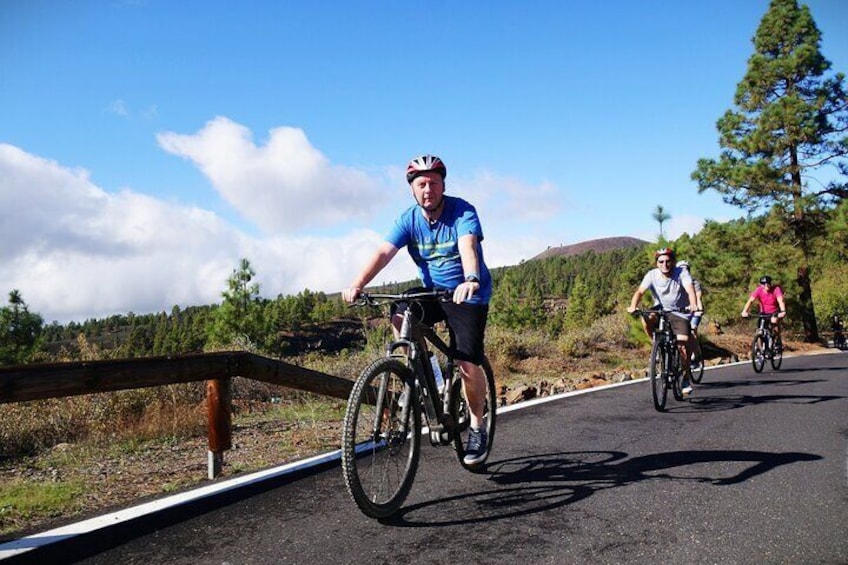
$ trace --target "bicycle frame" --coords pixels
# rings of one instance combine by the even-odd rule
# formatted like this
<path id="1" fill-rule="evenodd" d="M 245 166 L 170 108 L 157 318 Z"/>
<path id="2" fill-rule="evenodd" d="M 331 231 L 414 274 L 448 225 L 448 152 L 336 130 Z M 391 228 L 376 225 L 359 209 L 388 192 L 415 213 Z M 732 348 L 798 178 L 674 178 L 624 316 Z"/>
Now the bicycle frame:
<path id="1" fill-rule="evenodd" d="M 667 371 L 663 376 L 670 389 L 673 385 L 673 379 L 680 378 L 678 372 L 680 367 L 679 358 L 679 353 L 676 336 L 674 333 L 666 312 L 662 310 L 659 314 L 658 324 L 654 334 L 654 339 L 660 341 L 660 346 L 667 357 L 667 361 L 666 365 Z"/>
<path id="2" fill-rule="evenodd" d="M 766 342 L 767 348 L 771 349 L 772 338 L 773 340 L 773 334 L 770 321 L 771 315 L 758 315 L 758 323 L 757 332 L 762 335 L 766 338 Z"/>
<path id="3" fill-rule="evenodd" d="M 452 396 L 456 393 L 454 383 L 456 376 L 455 365 L 450 347 L 432 328 L 417 321 L 410 305 L 415 300 L 411 298 L 405 301 L 406 307 L 403 312 L 401 326 L 398 338 L 387 345 L 386 356 L 400 359 L 410 368 L 414 377 L 414 383 L 409 383 L 422 407 L 430 434 L 431 444 L 447 444 L 451 442 L 454 423 L 450 411 Z M 430 349 L 428 344 L 446 356 L 447 362 L 444 391 L 438 391 L 429 358 Z M 409 404 L 402 411 L 403 421 L 408 425 Z M 379 429 L 379 422 L 375 422 L 375 429 Z M 380 295 L 371 295 L 372 298 L 380 298 Z"/>

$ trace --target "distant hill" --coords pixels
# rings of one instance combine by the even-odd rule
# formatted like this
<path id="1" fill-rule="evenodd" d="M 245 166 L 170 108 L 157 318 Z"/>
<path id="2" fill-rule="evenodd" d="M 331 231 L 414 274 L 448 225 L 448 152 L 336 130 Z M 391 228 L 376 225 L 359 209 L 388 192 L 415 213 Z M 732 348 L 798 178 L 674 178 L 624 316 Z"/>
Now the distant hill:
<path id="1" fill-rule="evenodd" d="M 631 237 L 611 237 L 605 238 L 590 240 L 570 245 L 551 247 L 531 259 L 534 260 L 545 259 L 558 256 L 572 256 L 579 255 L 588 251 L 593 251 L 596 253 L 601 253 L 614 250 L 641 246 L 650 242 Z"/>

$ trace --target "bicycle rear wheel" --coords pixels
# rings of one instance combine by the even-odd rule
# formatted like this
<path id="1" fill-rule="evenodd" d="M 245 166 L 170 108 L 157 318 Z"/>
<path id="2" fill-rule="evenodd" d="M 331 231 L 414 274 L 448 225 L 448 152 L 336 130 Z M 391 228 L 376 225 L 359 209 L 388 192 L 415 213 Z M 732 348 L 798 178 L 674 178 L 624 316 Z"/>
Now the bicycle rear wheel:
<path id="1" fill-rule="evenodd" d="M 667 390 L 665 380 L 667 372 L 666 359 L 663 350 L 662 343 L 663 339 L 655 339 L 653 343 L 650 359 L 649 372 L 652 389 L 652 394 L 654 406 L 657 411 L 664 411 L 667 398 Z"/>
<path id="2" fill-rule="evenodd" d="M 766 353 L 765 340 L 763 336 L 758 334 L 753 339 L 751 347 L 751 359 L 754 370 L 757 374 L 761 372 L 765 363 Z"/>
<path id="3" fill-rule="evenodd" d="M 342 448 L 342 469 L 347 489 L 361 511 L 371 518 L 385 518 L 398 511 L 411 489 L 417 469 L 420 451 L 421 419 L 420 405 L 413 385 L 414 380 L 411 372 L 400 360 L 382 357 L 367 367 L 356 381 L 350 395 L 343 423 Z"/>
<path id="4" fill-rule="evenodd" d="M 699 342 L 695 339 L 695 345 L 692 359 L 690 360 L 691 378 L 692 382 L 697 384 L 701 383 L 704 371 L 704 363 L 702 351 Z"/>
<path id="5" fill-rule="evenodd" d="M 472 471 L 482 470 L 492 448 L 496 425 L 496 412 L 497 400 L 494 376 L 487 358 L 482 365 L 486 380 L 486 396 L 484 402 L 484 429 L 487 434 L 487 443 L 485 456 L 482 460 L 472 465 L 464 463 L 465 449 L 470 428 L 470 412 L 462 390 L 462 382 L 459 377 L 453 381 L 450 411 L 455 425 L 453 436 L 454 448 L 460 464 L 466 469 Z"/>
<path id="6" fill-rule="evenodd" d="M 773 340 L 773 346 L 772 355 L 770 361 L 772 366 L 774 370 L 778 370 L 782 366 L 783 352 L 782 338 L 778 336 L 778 337 Z"/>

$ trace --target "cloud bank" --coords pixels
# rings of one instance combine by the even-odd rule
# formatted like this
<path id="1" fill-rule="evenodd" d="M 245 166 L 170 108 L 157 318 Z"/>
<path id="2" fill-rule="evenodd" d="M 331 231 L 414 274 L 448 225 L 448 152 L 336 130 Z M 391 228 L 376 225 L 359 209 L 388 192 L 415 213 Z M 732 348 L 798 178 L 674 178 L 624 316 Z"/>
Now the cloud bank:
<path id="1" fill-rule="evenodd" d="M 31 310 L 44 316 L 46 321 L 80 321 L 119 313 L 169 311 L 173 305 L 185 306 L 218 303 L 227 278 L 243 256 L 251 259 L 264 295 L 294 294 L 306 288 L 333 292 L 345 286 L 381 239 L 379 234 L 365 229 L 353 230 L 343 238 L 277 234 L 262 239 L 248 236 L 205 209 L 177 204 L 127 190 L 108 194 L 91 182 L 87 170 L 66 168 L 53 161 L 32 155 L 8 144 L 0 144 L 0 236 L 5 243 L 0 249 L 0 288 L 5 293 L 18 288 Z M 385 272 L 387 277 L 410 278 L 415 271 L 398 261 Z M 291 203 L 291 208 L 313 202 L 311 194 Z"/>
<path id="2" fill-rule="evenodd" d="M 249 224 L 259 227 L 262 235 L 252 236 L 208 210 L 179 203 L 176 198 L 161 199 L 127 189 L 109 193 L 91 182 L 88 170 L 68 167 L 9 144 L 0 144 L 0 254 L 0 292 L 19 290 L 32 311 L 62 323 L 117 314 L 169 311 L 175 304 L 182 307 L 219 302 L 228 277 L 243 256 L 251 260 L 263 296 L 270 298 L 310 290 L 335 292 L 347 286 L 385 235 L 370 228 L 381 213 L 393 217 L 412 202 L 407 194 L 398 194 L 397 183 L 355 168 L 334 165 L 310 144 L 302 130 L 285 127 L 272 129 L 265 145 L 256 146 L 248 129 L 225 118 L 215 118 L 194 134 L 162 133 L 156 137 L 163 150 L 192 162 L 208 179 L 210 184 Z M 491 266 L 513 264 L 537 254 L 545 239 L 540 221 L 557 215 L 557 192 L 552 185 L 531 186 L 483 171 L 469 178 L 452 175 L 449 191 L 472 200 L 484 220 L 486 258 Z M 394 260 L 374 282 L 403 281 L 417 276 L 414 266 L 406 256 Z M 395 166 L 385 168 L 396 177 L 401 175 Z M 386 190 L 397 195 L 386 204 Z M 507 220 L 509 229 L 497 226 Z"/>

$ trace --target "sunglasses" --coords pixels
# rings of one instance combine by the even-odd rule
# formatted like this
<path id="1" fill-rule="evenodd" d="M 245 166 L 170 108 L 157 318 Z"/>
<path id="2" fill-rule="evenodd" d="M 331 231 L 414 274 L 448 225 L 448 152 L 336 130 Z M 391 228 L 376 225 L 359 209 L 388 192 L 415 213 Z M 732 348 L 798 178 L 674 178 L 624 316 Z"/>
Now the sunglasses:
<path id="1" fill-rule="evenodd" d="M 665 259 L 658 259 L 657 262 L 659 264 L 664 264 L 671 263 L 671 260 Z"/>

